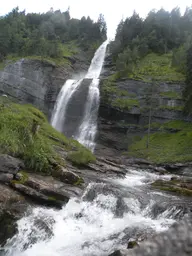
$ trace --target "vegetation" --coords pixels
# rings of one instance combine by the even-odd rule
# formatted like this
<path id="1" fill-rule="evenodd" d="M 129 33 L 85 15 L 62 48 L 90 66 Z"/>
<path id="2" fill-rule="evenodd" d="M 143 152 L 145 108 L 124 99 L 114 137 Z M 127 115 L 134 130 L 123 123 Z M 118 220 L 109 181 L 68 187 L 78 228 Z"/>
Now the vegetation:
<path id="1" fill-rule="evenodd" d="M 160 95 L 161 96 L 165 98 L 172 99 L 182 99 L 181 95 L 178 93 L 174 91 L 169 91 L 165 92 L 161 92 Z"/>
<path id="2" fill-rule="evenodd" d="M 89 51 L 90 47 L 94 48 L 97 42 L 101 42 L 106 39 L 106 35 L 107 29 L 103 14 L 100 14 L 97 22 L 93 22 L 89 17 L 82 17 L 80 20 L 71 18 L 69 10 L 62 12 L 59 10 L 54 11 L 53 9 L 45 13 L 30 13 L 26 14 L 25 11 L 19 11 L 18 6 L 5 16 L 0 17 L 0 28 L 1 32 L 0 43 L 0 62 L 6 59 L 8 55 L 13 57 L 30 56 L 39 56 L 43 58 L 55 58 L 61 61 L 62 57 L 70 57 L 76 50 L 77 46 Z"/>
<path id="3" fill-rule="evenodd" d="M 77 150 L 79 151 L 72 152 L 68 154 L 68 159 L 74 164 L 78 166 L 85 165 L 89 163 L 95 162 L 96 160 L 95 156 L 89 151 L 83 151 L 82 153 L 82 150 Z"/>
<path id="4" fill-rule="evenodd" d="M 119 108 L 123 110 L 129 110 L 134 107 L 138 107 L 139 105 L 139 103 L 137 99 L 123 98 L 117 98 L 112 102 L 112 106 L 118 107 Z"/>
<path id="5" fill-rule="evenodd" d="M 62 147 L 64 150 L 69 151 L 69 160 L 78 162 L 82 161 L 84 165 L 89 162 L 95 161 L 95 158 L 90 151 L 74 140 L 68 139 L 63 135 L 50 126 L 45 116 L 37 109 L 30 105 L 21 105 L 11 102 L 5 97 L 0 97 L 0 153 L 6 153 L 23 159 L 27 168 L 41 172 L 50 173 L 55 162 L 62 164 L 65 164 L 56 150 L 56 146 Z M 71 153 L 74 148 L 78 152 Z"/>
<path id="6" fill-rule="evenodd" d="M 145 136 L 139 141 L 134 142 L 129 148 L 128 156 L 131 156 L 145 158 L 150 160 L 156 163 L 175 162 L 184 162 L 192 160 L 192 123 L 181 121 L 171 121 L 160 126 L 159 131 L 150 135 L 150 143 L 147 149 L 147 136 Z"/>
<path id="7" fill-rule="evenodd" d="M 116 77 L 121 78 L 131 78 L 141 80 L 148 82 L 152 80 L 154 81 L 175 82 L 184 82 L 189 61 L 189 53 L 192 42 L 192 8 L 186 8 L 184 15 L 181 15 L 179 8 L 175 8 L 170 12 L 167 11 L 161 8 L 159 11 L 151 10 L 146 18 L 142 19 L 135 11 L 132 16 L 120 21 L 116 31 L 115 40 L 110 43 L 110 50 L 113 62 L 116 66 L 117 72 Z"/>

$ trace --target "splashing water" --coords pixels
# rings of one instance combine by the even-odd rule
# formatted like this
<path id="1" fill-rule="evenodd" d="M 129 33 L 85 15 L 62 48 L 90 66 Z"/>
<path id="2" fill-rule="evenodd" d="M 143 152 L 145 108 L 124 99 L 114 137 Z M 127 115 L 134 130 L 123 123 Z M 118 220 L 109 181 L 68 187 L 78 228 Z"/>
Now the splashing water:
<path id="1" fill-rule="evenodd" d="M 146 234 L 153 234 L 165 230 L 175 221 L 174 218 L 178 213 L 179 209 L 169 207 L 155 216 L 153 216 L 153 210 L 158 198 L 163 202 L 167 198 L 163 196 L 154 197 L 154 195 L 147 194 L 142 191 L 146 184 L 132 185 L 140 189 L 143 196 L 148 197 L 148 201 L 144 208 L 142 204 L 143 200 L 132 196 L 135 193 L 127 195 L 116 194 L 116 189 L 113 189 L 111 184 L 109 185 L 102 183 L 90 183 L 81 199 L 72 198 L 62 210 L 56 210 L 41 208 L 35 208 L 30 215 L 23 218 L 18 222 L 19 231 L 17 235 L 8 242 L 5 248 L 5 256 L 67 256 L 103 256 L 108 255 L 113 251 L 124 246 L 131 237 L 141 237 Z M 119 216 L 117 210 L 123 210 L 122 216 Z M 41 219 L 42 224 L 37 225 Z M 119 199 L 123 202 L 121 206 Z M 147 176 L 144 172 L 143 177 Z"/>

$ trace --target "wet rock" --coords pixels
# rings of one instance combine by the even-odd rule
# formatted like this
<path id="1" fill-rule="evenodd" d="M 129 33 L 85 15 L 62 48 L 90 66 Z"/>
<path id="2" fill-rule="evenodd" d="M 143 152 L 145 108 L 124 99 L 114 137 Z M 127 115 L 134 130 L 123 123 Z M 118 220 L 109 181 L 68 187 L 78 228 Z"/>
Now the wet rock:
<path id="1" fill-rule="evenodd" d="M 139 247 L 139 245 L 137 241 L 132 239 L 130 239 L 128 243 L 127 249 L 132 249 L 136 247 Z"/>
<path id="2" fill-rule="evenodd" d="M 7 209 L 6 211 L 5 209 L 0 212 L 0 225 L 1 229 L 0 234 L 0 245 L 4 246 L 3 245 L 5 244 L 6 240 L 14 236 L 17 232 L 17 226 L 16 221 L 17 219 L 13 213 Z"/>
<path id="3" fill-rule="evenodd" d="M 192 179 L 186 179 L 182 178 L 180 179 L 176 178 L 172 178 L 172 179 L 168 181 L 162 180 L 156 180 L 153 184 L 152 182 L 152 186 L 156 188 L 161 190 L 175 193 L 179 195 L 188 196 L 192 196 Z"/>
<path id="4" fill-rule="evenodd" d="M 24 166 L 23 162 L 19 159 L 15 158 L 5 154 L 1 154 L 0 157 L 0 173 L 6 173 L 15 174 L 22 168 L 24 168 Z"/>
<path id="5" fill-rule="evenodd" d="M 61 166 L 57 166 L 56 171 L 55 169 L 52 173 L 52 176 L 57 178 L 61 181 L 66 183 L 69 184 L 73 185 L 78 184 L 82 182 L 82 178 L 73 172 L 71 171 L 69 171 Z"/>
<path id="6" fill-rule="evenodd" d="M 0 245 L 2 246 L 6 243 L 7 239 L 8 239 L 15 235 L 17 231 L 17 220 L 21 218 L 24 214 L 27 209 L 28 205 L 24 198 L 18 193 L 11 188 L 6 186 L 2 184 L 0 184 Z"/>
<path id="7" fill-rule="evenodd" d="M 110 256 L 127 256 L 129 251 L 130 250 L 124 249 L 120 249 L 122 250 L 118 250 L 109 255 Z"/>
<path id="8" fill-rule="evenodd" d="M 29 197 L 37 203 L 42 204 L 46 206 L 56 207 L 57 208 L 61 209 L 63 205 L 63 202 L 55 199 L 54 197 L 46 196 L 32 188 L 26 186 L 22 184 L 12 182 L 12 187 L 16 189 L 16 190 Z"/>

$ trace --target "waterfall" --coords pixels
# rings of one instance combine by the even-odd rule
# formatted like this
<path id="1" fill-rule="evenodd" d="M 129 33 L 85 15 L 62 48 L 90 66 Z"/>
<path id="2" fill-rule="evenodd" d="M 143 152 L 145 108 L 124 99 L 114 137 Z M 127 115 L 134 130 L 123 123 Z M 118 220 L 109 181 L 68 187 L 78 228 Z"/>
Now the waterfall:
<path id="1" fill-rule="evenodd" d="M 84 106 L 84 110 L 82 114 L 81 121 L 75 133 L 76 134 L 72 134 L 78 141 L 91 150 L 94 151 L 95 143 L 94 143 L 97 130 L 97 118 L 99 103 L 100 96 L 99 91 L 99 78 L 102 68 L 105 56 L 108 41 L 105 41 L 97 50 L 92 60 L 91 64 L 87 73 L 84 78 L 90 80 L 89 88 L 86 102 L 80 102 Z M 82 89 L 80 88 L 84 86 L 82 82 L 84 80 L 82 79 L 78 81 L 70 79 L 66 81 L 59 94 L 55 105 L 51 121 L 52 126 L 61 132 L 65 132 L 65 126 L 67 121 L 66 118 L 67 109 L 69 108 L 69 103 L 73 105 L 73 97 L 77 91 Z"/>
<path id="2" fill-rule="evenodd" d="M 79 142 L 88 148 L 92 151 L 94 151 L 95 145 L 95 138 L 97 130 L 97 117 L 99 105 L 99 95 L 100 95 L 98 86 L 99 84 L 99 79 L 93 79 L 93 80 L 90 86 L 89 91 L 87 102 L 86 104 L 84 117 L 81 125 L 80 125 L 78 134 L 75 137 Z"/>
<path id="3" fill-rule="evenodd" d="M 68 79 L 62 88 L 57 98 L 53 113 L 51 121 L 52 126 L 59 131 L 62 132 L 63 128 L 64 119 L 66 111 L 67 105 L 71 97 L 80 84 L 81 84 L 82 80 L 76 81 L 77 80 Z"/>

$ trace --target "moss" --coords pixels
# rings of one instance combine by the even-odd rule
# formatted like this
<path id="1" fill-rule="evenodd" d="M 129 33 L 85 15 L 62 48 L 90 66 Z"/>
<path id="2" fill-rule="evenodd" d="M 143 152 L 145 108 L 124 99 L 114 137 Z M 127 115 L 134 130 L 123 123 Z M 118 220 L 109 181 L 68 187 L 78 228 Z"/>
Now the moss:
<path id="1" fill-rule="evenodd" d="M 174 91 L 168 91 L 166 92 L 161 92 L 160 95 L 161 96 L 165 98 L 174 99 L 182 99 L 182 95 Z"/>
<path id="2" fill-rule="evenodd" d="M 28 180 L 29 176 L 28 175 L 25 171 L 19 171 L 18 174 L 20 174 L 21 178 L 18 180 L 12 180 L 11 183 L 14 184 L 25 184 Z"/>
<path id="3" fill-rule="evenodd" d="M 48 200 L 52 201 L 56 201 L 58 199 L 54 198 L 56 197 L 50 196 L 49 195 Z"/>
<path id="4" fill-rule="evenodd" d="M 184 110 L 184 106 L 171 106 L 163 105 L 158 108 L 162 110 L 179 111 L 183 111 Z"/>
<path id="5" fill-rule="evenodd" d="M 112 101 L 112 106 L 117 107 L 123 110 L 129 110 L 134 107 L 138 107 L 139 105 L 139 101 L 137 99 L 123 98 L 116 98 L 116 99 Z"/>
<path id="6" fill-rule="evenodd" d="M 192 123 L 177 121 L 172 121 L 162 125 L 159 132 L 154 133 L 150 135 L 150 139 L 149 148 L 146 147 L 147 143 L 147 136 L 145 136 L 139 141 L 135 141 L 131 146 L 130 144 L 129 149 L 128 156 L 139 157 L 144 158 L 152 161 L 156 163 L 163 163 L 167 162 L 171 163 L 178 162 L 183 162 L 192 161 Z M 175 129 L 175 132 L 169 132 L 169 129 Z"/>
<path id="7" fill-rule="evenodd" d="M 21 105 L 11 102 L 8 98 L 0 97 L 0 153 L 6 153 L 20 158 L 24 160 L 26 168 L 46 173 L 51 173 L 53 162 L 62 163 L 63 161 L 59 154 L 58 154 L 54 146 L 58 146 L 62 148 L 67 151 L 70 151 L 75 149 L 79 151 L 79 155 L 84 155 L 85 151 L 89 157 L 84 158 L 84 163 L 86 163 L 86 159 L 89 163 L 89 159 L 94 158 L 93 154 L 88 150 L 86 149 L 76 141 L 67 138 L 62 134 L 49 125 L 48 121 L 43 113 L 37 109 L 30 105 Z M 33 127 L 34 123 L 39 126 L 35 133 Z"/>
<path id="8" fill-rule="evenodd" d="M 73 185 L 78 186 L 84 183 L 84 182 L 83 178 L 79 178 L 78 181 L 73 184 Z"/>
<path id="9" fill-rule="evenodd" d="M 89 163 L 93 163 L 96 162 L 96 158 L 95 157 L 91 152 L 86 149 L 82 150 L 79 150 L 74 152 L 70 152 L 68 155 L 68 160 L 72 162 L 74 165 L 81 166 L 85 165 Z"/>

